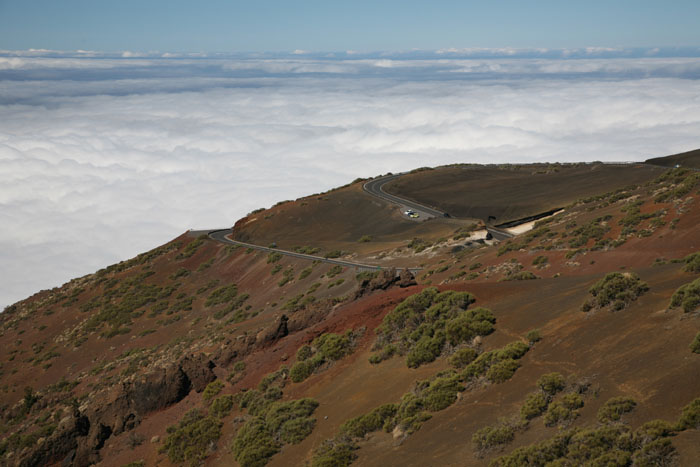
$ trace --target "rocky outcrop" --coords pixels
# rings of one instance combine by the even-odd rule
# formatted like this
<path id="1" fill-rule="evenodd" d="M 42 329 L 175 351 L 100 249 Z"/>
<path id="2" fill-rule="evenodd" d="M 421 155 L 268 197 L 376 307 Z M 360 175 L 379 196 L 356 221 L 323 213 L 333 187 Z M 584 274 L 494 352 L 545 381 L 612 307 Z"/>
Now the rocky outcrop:
<path id="1" fill-rule="evenodd" d="M 162 409 L 180 401 L 193 390 L 200 392 L 217 376 L 213 373 L 214 363 L 203 354 L 186 356 L 176 363 L 150 371 L 137 379 L 123 382 L 85 403 L 70 416 L 64 418 L 52 435 L 29 452 L 22 456 L 19 465 L 44 465 L 60 461 L 68 465 L 88 465 L 100 461 L 99 452 L 109 438 L 135 428 L 149 412 Z"/>
<path id="2" fill-rule="evenodd" d="M 376 290 L 385 290 L 393 286 L 397 285 L 402 288 L 411 286 L 416 284 L 415 278 L 409 270 L 405 269 L 398 275 L 395 268 L 380 270 L 376 276 L 376 277 L 362 280 L 358 289 L 355 294 L 355 299 Z"/>

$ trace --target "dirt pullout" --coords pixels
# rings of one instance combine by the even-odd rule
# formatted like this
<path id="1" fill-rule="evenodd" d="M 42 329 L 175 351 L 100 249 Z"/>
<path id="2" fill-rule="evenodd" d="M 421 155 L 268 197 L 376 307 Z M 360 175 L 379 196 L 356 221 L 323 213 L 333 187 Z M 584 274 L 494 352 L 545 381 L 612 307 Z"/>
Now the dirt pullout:
<path id="1" fill-rule="evenodd" d="M 663 172 L 662 168 L 644 165 L 577 164 L 567 165 L 555 164 L 543 165 L 493 167 L 489 166 L 466 166 L 448 167 L 408 174 L 388 183 L 385 187 L 386 192 L 427 205 L 461 218 L 475 218 L 498 224 L 524 218 L 565 206 L 581 198 L 607 192 L 627 185 L 643 183 L 654 178 Z"/>

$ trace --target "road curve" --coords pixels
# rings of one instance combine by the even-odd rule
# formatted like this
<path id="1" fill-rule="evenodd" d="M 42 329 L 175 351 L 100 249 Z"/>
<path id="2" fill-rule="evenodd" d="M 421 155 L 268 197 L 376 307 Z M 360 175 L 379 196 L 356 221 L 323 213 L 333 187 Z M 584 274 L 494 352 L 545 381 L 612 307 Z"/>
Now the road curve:
<path id="1" fill-rule="evenodd" d="M 401 206 L 405 206 L 421 214 L 426 218 L 439 217 L 446 217 L 445 213 L 409 200 L 388 193 L 382 188 L 385 184 L 403 175 L 403 173 L 399 173 L 373 179 L 363 184 L 364 191 L 374 196 L 394 204 Z M 512 238 L 514 235 L 504 230 L 486 226 L 486 230 L 490 233 L 493 238 L 500 241 Z"/>
<path id="2" fill-rule="evenodd" d="M 331 264 L 354 268 L 364 271 L 388 270 L 393 268 L 374 265 L 370 265 L 342 260 L 327 258 L 268 247 L 233 240 L 227 236 L 232 233 L 231 229 L 208 230 L 206 233 L 211 239 L 225 244 L 240 246 L 266 252 L 276 252 L 288 256 Z M 396 267 L 395 270 L 399 273 L 405 269 L 407 269 L 414 275 L 423 268 L 404 268 Z"/>
<path id="3" fill-rule="evenodd" d="M 403 175 L 404 174 L 400 173 L 374 179 L 365 183 L 363 186 L 364 191 L 372 195 L 398 205 L 403 206 L 423 215 L 424 218 L 439 217 L 443 217 L 444 213 L 440 211 L 400 197 L 386 193 L 383 189 L 383 185 Z"/>

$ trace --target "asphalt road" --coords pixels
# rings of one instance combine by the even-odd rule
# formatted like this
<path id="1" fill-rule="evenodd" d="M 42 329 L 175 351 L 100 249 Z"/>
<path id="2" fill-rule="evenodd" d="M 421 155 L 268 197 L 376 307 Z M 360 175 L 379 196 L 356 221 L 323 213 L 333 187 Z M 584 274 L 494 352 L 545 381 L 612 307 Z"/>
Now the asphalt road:
<path id="1" fill-rule="evenodd" d="M 401 206 L 402 212 L 407 208 L 412 210 L 419 214 L 419 218 L 414 220 L 423 220 L 436 217 L 444 217 L 445 213 L 409 200 L 390 194 L 384 191 L 383 186 L 387 183 L 403 175 L 404 174 L 400 173 L 374 179 L 364 184 L 363 188 L 367 193 L 397 205 Z M 486 230 L 491 234 L 493 238 L 500 241 L 508 239 L 513 237 L 513 235 L 503 230 L 487 226 Z"/>
<path id="2" fill-rule="evenodd" d="M 368 271 L 387 270 L 392 268 L 374 265 L 370 265 L 343 260 L 327 258 L 268 247 L 261 246 L 233 240 L 227 236 L 231 234 L 231 229 L 221 229 L 217 230 L 190 232 L 196 234 L 206 233 L 211 239 L 225 244 L 236 245 L 261 251 L 270 252 L 276 252 L 287 256 L 338 265 L 345 267 L 355 268 L 361 271 Z M 407 268 L 411 273 L 415 274 L 423 268 Z M 397 273 L 400 273 L 404 268 L 396 267 Z"/>
<path id="3" fill-rule="evenodd" d="M 383 189 L 383 185 L 403 175 L 404 174 L 396 174 L 370 180 L 363 185 L 363 189 L 368 193 L 397 205 L 401 206 L 402 213 L 408 209 L 412 210 L 417 213 L 420 217 L 415 220 L 404 215 L 407 219 L 419 221 L 435 217 L 443 217 L 444 213 L 429 207 L 386 193 Z"/>

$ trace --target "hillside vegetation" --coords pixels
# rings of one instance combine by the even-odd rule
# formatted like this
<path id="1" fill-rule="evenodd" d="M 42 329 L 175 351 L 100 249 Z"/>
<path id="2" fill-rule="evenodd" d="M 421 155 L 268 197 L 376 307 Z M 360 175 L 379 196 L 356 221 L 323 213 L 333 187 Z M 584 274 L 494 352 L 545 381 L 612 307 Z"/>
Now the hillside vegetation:
<path id="1" fill-rule="evenodd" d="M 243 466 L 444 465 L 696 465 L 700 454 L 700 177 L 688 168 L 582 165 L 531 166 L 461 167 L 418 171 L 397 180 L 423 201 L 451 198 L 450 213 L 500 212 L 501 219 L 558 207 L 564 211 L 537 222 L 532 229 L 500 243 L 471 236 L 480 226 L 470 219 L 407 220 L 397 208 L 362 192 L 361 182 L 250 214 L 237 223 L 232 236 L 256 244 L 387 267 L 369 271 L 220 243 L 204 235 L 186 233 L 148 252 L 13 304 L 0 313 L 0 465 L 239 465 Z M 399 278 L 390 266 L 419 267 L 415 278 L 404 272 Z M 536 185 L 552 183 L 551 191 L 523 195 Z M 492 195 L 506 179 L 511 189 Z M 581 191 L 595 173 L 600 181 Z M 522 194 L 521 204 L 507 204 Z"/>

